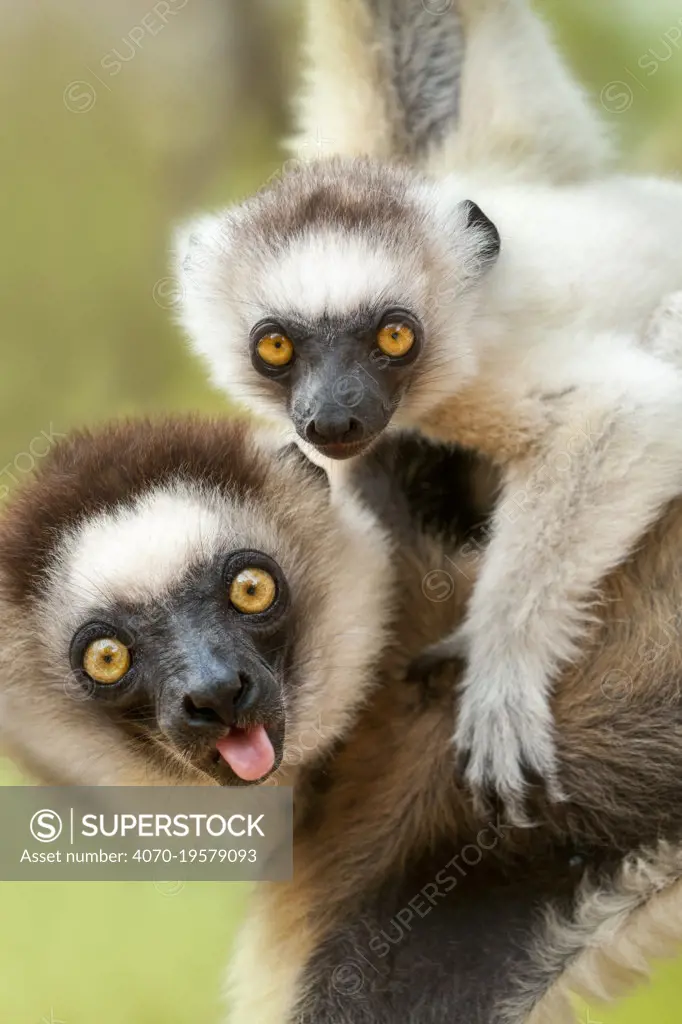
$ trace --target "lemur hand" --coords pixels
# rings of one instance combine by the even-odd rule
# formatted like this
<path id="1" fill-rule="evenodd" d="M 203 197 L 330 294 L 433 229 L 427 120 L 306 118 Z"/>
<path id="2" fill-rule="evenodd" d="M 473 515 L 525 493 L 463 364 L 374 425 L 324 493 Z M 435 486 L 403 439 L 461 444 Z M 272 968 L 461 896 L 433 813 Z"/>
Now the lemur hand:
<path id="1" fill-rule="evenodd" d="M 448 662 L 459 659 L 469 662 L 460 687 L 461 695 L 456 729 L 453 741 L 464 777 L 471 789 L 478 809 L 483 813 L 489 809 L 489 798 L 495 796 L 502 801 L 512 821 L 519 824 L 527 824 L 524 808 L 527 786 L 530 781 L 543 783 L 549 798 L 557 802 L 564 799 L 559 783 L 551 713 L 547 682 L 537 668 L 520 658 L 482 656 L 466 624 L 445 639 L 428 647 L 410 665 L 409 678 L 422 680 Z"/>
<path id="2" fill-rule="evenodd" d="M 474 651 L 461 686 L 461 697 L 454 742 L 464 775 L 480 808 L 486 806 L 488 796 L 495 794 L 501 799 L 512 821 L 525 822 L 524 805 L 528 781 L 543 782 L 550 799 L 557 801 L 565 799 L 559 785 L 552 717 L 545 680 L 529 678 L 534 668 L 514 658 L 487 661 L 477 658 Z"/>

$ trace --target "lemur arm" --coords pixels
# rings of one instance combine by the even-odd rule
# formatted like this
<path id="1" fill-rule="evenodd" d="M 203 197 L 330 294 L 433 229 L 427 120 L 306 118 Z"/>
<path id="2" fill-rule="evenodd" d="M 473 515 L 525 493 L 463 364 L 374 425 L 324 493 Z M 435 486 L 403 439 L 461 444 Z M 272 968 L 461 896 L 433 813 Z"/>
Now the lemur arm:
<path id="1" fill-rule="evenodd" d="M 558 182 L 578 180 L 600 173 L 608 165 L 611 149 L 604 127 L 554 48 L 544 25 L 521 0 L 307 0 L 306 39 L 306 68 L 297 106 L 297 131 L 291 149 L 306 159 L 328 154 L 368 155 L 381 159 L 402 159 L 440 175 L 454 170 L 497 178 Z"/>
<path id="2" fill-rule="evenodd" d="M 609 571 L 626 559 L 669 502 L 682 492 L 682 375 L 667 362 L 640 351 L 631 351 L 622 368 L 612 367 L 612 378 L 578 401 L 559 397 L 549 416 L 552 421 L 547 440 L 521 462 L 508 466 L 502 497 L 494 515 L 491 540 L 471 600 L 466 621 L 450 652 L 461 653 L 463 640 L 469 661 L 463 684 L 455 741 L 458 752 L 468 755 L 467 777 L 477 793 L 493 787 L 512 808 L 524 791 L 523 766 L 547 780 L 550 794 L 559 797 L 550 694 L 560 666 L 574 658 L 599 587 Z"/>

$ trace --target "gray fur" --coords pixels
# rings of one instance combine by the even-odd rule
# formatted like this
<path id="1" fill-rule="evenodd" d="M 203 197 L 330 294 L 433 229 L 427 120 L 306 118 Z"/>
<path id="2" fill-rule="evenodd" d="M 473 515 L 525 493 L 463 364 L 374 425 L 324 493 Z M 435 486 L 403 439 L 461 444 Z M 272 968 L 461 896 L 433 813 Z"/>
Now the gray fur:
<path id="1" fill-rule="evenodd" d="M 396 146 L 404 156 L 413 160 L 425 155 L 442 141 L 458 122 L 461 72 L 465 49 L 460 17 L 455 5 L 447 0 L 368 0 L 377 22 L 377 37 L 384 52 L 387 68 L 397 102 Z"/>

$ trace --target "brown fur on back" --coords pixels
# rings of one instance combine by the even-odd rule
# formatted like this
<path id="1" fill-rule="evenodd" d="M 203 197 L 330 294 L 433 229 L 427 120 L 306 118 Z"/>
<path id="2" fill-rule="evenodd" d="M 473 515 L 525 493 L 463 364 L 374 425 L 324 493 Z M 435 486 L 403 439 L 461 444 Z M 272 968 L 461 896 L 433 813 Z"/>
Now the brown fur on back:
<path id="1" fill-rule="evenodd" d="M 250 936 L 258 934 L 258 961 L 278 963 L 289 994 L 287 1017 L 281 1016 L 281 1004 L 235 984 L 237 1022 L 244 1006 L 264 1024 L 307 1020 L 303 995 L 330 981 L 305 972 L 314 951 L 393 874 L 399 873 L 446 835 L 455 847 L 472 839 L 488 822 L 477 820 L 456 777 L 449 740 L 455 671 L 446 671 L 425 690 L 404 681 L 404 669 L 411 656 L 461 617 L 473 574 L 470 557 L 457 569 L 438 545 L 422 540 L 410 551 L 402 550 L 399 573 L 402 597 L 395 634 L 399 640 L 384 660 L 380 685 L 348 741 L 299 794 L 295 851 L 296 879 L 287 887 L 260 887 L 232 976 L 256 962 Z M 682 836 L 682 653 L 678 616 L 682 601 L 682 502 L 674 505 L 633 556 L 605 584 L 583 664 L 564 673 L 554 700 L 563 781 L 571 797 L 567 804 L 549 805 L 536 793 L 532 805 L 538 828 L 511 831 L 494 856 L 543 858 L 545 850 L 558 846 L 586 851 L 588 858 L 628 856 L 645 849 L 655 850 L 661 836 L 676 844 Z M 610 951 L 609 938 L 622 907 L 638 909 L 652 896 L 648 873 L 644 873 L 640 897 L 623 902 L 619 878 L 585 893 L 585 901 L 609 895 L 603 914 L 586 915 L 595 925 L 574 929 L 578 937 L 570 948 L 551 950 L 552 930 L 531 957 L 524 995 L 517 1004 L 527 1009 L 504 1019 L 520 1021 L 591 943 L 598 943 L 605 965 L 624 955 Z M 440 568 L 453 582 L 451 600 L 435 604 L 425 597 L 422 586 L 426 574 Z M 641 965 L 621 964 L 621 985 L 641 973 Z M 599 987 L 598 972 L 582 987 L 593 994 Z M 647 949 L 656 947 L 650 922 L 645 938 Z M 675 872 L 659 871 L 665 885 L 675 882 Z M 638 938 L 629 932 L 630 961 Z M 302 1008 L 290 1018 L 294 998 Z M 266 922 L 271 944 L 258 922 Z M 655 866 L 657 854 L 646 854 Z M 574 928 L 569 919 L 562 929 Z"/>
<path id="2" fill-rule="evenodd" d="M 554 703 L 564 783 L 571 797 L 566 804 L 546 804 L 538 791 L 531 791 L 532 804 L 544 823 L 539 830 L 550 839 L 607 847 L 624 853 L 665 836 L 682 837 L 682 611 L 682 502 L 675 504 L 634 556 L 605 583 L 594 629 L 586 642 L 583 663 L 566 671 L 556 688 Z M 448 560 L 439 545 L 424 539 L 412 550 L 400 554 L 401 601 L 395 630 L 399 641 L 385 656 L 379 685 L 351 737 L 324 768 L 325 788 L 318 796 L 312 784 L 307 800 L 317 864 L 323 863 L 327 847 L 331 861 L 341 848 L 354 847 L 356 864 L 362 835 L 373 849 L 365 850 L 367 869 L 380 875 L 386 868 L 384 856 L 395 862 L 445 835 L 468 834 L 481 827 L 457 778 L 450 743 L 450 710 L 456 691 L 457 669 L 444 670 L 425 688 L 405 681 L 405 670 L 413 654 L 461 617 L 472 582 L 472 560 Z M 426 575 L 436 570 L 450 577 L 453 592 L 448 601 L 431 602 L 422 588 Z M 365 823 L 374 822 L 370 841 Z M 394 839 L 388 851 L 384 840 L 390 835 Z M 514 845 L 525 842 L 517 832 Z"/>

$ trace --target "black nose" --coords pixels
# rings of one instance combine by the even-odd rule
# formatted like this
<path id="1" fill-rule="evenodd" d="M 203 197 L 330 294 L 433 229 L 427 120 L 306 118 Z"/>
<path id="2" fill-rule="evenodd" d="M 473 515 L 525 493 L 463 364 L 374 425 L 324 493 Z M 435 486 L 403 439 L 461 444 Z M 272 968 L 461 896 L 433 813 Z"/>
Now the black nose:
<path id="1" fill-rule="evenodd" d="M 216 724 L 229 727 L 234 724 L 238 711 L 246 702 L 252 687 L 250 681 L 244 672 L 233 669 L 225 672 L 221 677 L 206 681 L 185 691 L 182 700 L 182 715 L 184 722 L 194 730 L 209 729 L 215 731 Z"/>
<path id="2" fill-rule="evenodd" d="M 345 443 L 353 443 L 361 441 L 364 433 L 360 421 L 349 415 L 347 410 L 340 407 L 321 411 L 307 423 L 305 434 L 308 441 L 317 446 Z"/>

